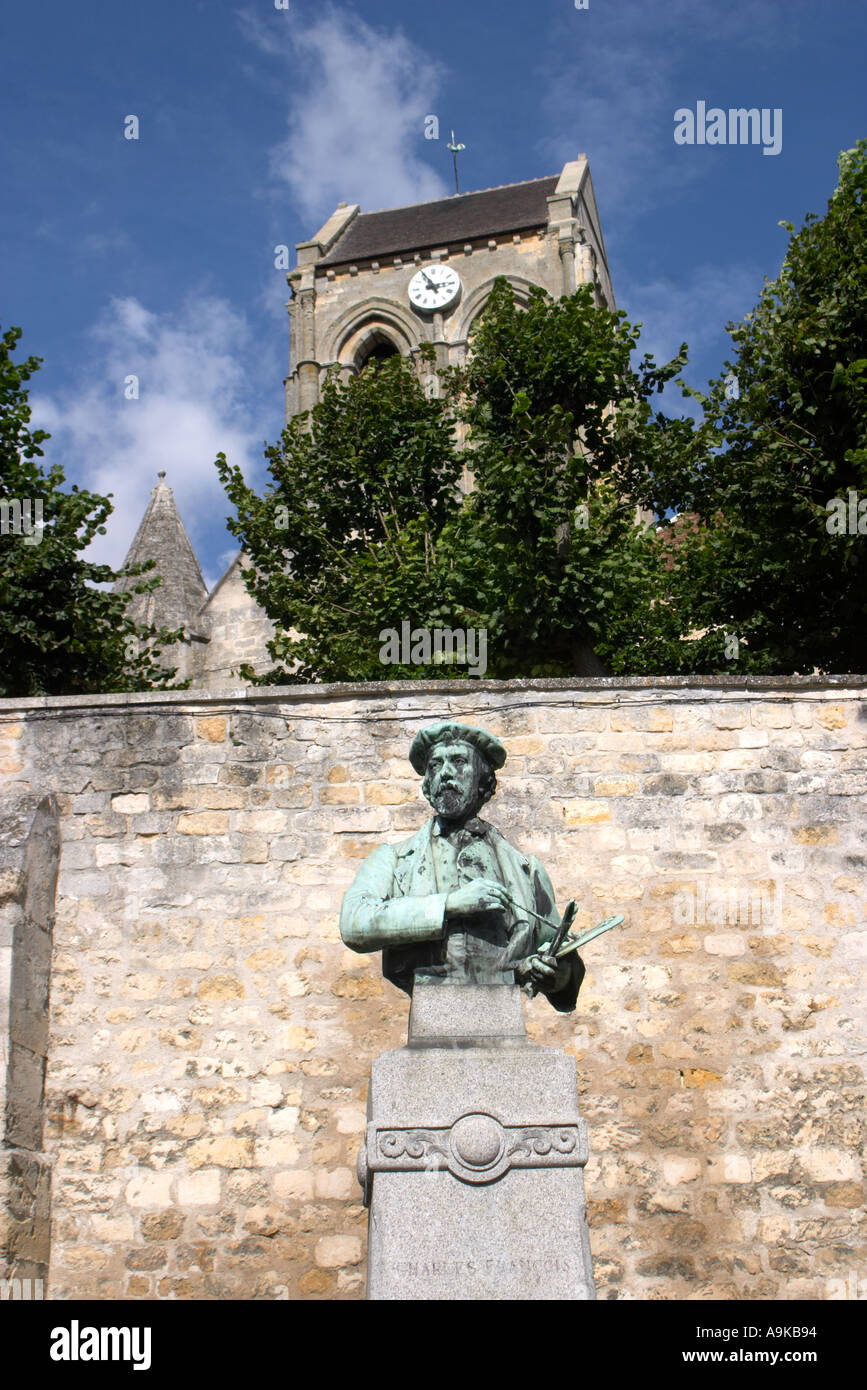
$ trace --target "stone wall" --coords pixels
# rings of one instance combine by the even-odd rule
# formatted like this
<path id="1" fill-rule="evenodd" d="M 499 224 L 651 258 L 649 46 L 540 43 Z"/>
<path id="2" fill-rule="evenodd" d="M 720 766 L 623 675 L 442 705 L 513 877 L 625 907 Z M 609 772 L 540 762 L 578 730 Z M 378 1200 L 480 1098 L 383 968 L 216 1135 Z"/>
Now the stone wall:
<path id="1" fill-rule="evenodd" d="M 51 1297 L 361 1297 L 366 1220 L 353 1170 L 364 1122 L 367 1074 L 373 1056 L 404 1041 L 408 1001 L 380 978 L 379 961 L 345 951 L 336 930 L 339 901 L 359 862 L 378 842 L 409 836 L 427 815 L 406 751 L 415 730 L 449 714 L 492 729 L 509 750 L 488 818 L 550 869 L 560 905 L 575 894 L 583 927 L 617 910 L 628 922 L 586 948 L 587 978 L 574 1016 L 557 1016 L 542 998 L 526 1005 L 530 1036 L 575 1056 L 592 1149 L 587 1178 L 591 1236 L 600 1298 L 792 1299 L 855 1296 L 863 1238 L 865 805 L 867 801 L 867 680 L 486 682 L 0 701 L 0 771 L 11 796 L 56 796 L 62 839 L 51 996 L 46 1145 L 54 1160 Z"/>

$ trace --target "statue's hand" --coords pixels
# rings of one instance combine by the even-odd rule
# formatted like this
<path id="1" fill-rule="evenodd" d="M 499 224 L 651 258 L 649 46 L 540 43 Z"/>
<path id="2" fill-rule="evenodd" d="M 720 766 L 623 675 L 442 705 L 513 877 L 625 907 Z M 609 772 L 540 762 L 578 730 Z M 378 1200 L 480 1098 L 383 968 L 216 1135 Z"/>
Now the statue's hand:
<path id="1" fill-rule="evenodd" d="M 511 905 L 508 893 L 503 885 L 497 882 L 483 878 L 479 878 L 468 884 L 449 893 L 446 899 L 446 918 L 477 914 L 500 914 L 508 910 Z"/>
<path id="2" fill-rule="evenodd" d="M 565 988 L 569 980 L 569 966 L 542 952 L 516 962 L 514 969 L 517 983 L 522 986 L 532 984 L 536 991 L 543 990 L 547 993 L 556 993 Z"/>

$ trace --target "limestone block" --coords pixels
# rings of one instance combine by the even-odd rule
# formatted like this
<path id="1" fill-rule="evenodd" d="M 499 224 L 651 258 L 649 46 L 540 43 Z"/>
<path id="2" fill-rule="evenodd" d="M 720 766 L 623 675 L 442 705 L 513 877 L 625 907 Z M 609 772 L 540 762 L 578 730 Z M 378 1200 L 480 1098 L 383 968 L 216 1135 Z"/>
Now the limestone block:
<path id="1" fill-rule="evenodd" d="M 111 798 L 111 808 L 114 813 L 124 815 L 138 815 L 150 811 L 150 797 L 146 794 L 140 793 L 115 796 Z"/>
<path id="2" fill-rule="evenodd" d="M 319 1198 L 335 1200 L 346 1200 L 355 1195 L 357 1191 L 355 1174 L 348 1168 L 338 1168 L 333 1170 L 317 1171 L 314 1175 L 314 1187 L 315 1195 Z"/>
<path id="3" fill-rule="evenodd" d="M 227 814 L 216 812 L 203 812 L 199 813 L 187 813 L 179 816 L 177 824 L 177 833 L 186 835 L 207 836 L 227 834 L 229 829 L 229 818 Z"/>
<path id="4" fill-rule="evenodd" d="M 163 1207 L 170 1204 L 173 1175 L 169 1172 L 141 1172 L 127 1183 L 125 1190 L 125 1200 L 131 1208 Z"/>
<path id="5" fill-rule="evenodd" d="M 227 723 L 225 718 L 212 716 L 196 719 L 196 731 L 198 737 L 212 743 L 220 743 L 226 741 Z"/>
<path id="6" fill-rule="evenodd" d="M 702 1175 L 703 1165 L 699 1159 L 690 1157 L 679 1157 L 671 1155 L 663 1158 L 663 1177 L 666 1183 L 672 1186 L 694 1182 Z"/>
<path id="7" fill-rule="evenodd" d="M 744 1155 L 730 1154 L 717 1158 L 711 1159 L 708 1166 L 708 1180 L 713 1183 L 733 1183 L 742 1184 L 752 1182 L 752 1171 L 749 1158 Z"/>
<path id="8" fill-rule="evenodd" d="M 362 1259 L 362 1242 L 357 1236 L 343 1235 L 322 1237 L 317 1243 L 315 1251 L 316 1264 L 324 1268 L 338 1268 L 349 1265 L 357 1265 Z"/>
<path id="9" fill-rule="evenodd" d="M 273 1179 L 275 1192 L 278 1198 L 290 1201 L 297 1200 L 306 1200 L 312 1197 L 314 1192 L 314 1173 L 308 1170 L 285 1170 L 277 1173 Z"/>

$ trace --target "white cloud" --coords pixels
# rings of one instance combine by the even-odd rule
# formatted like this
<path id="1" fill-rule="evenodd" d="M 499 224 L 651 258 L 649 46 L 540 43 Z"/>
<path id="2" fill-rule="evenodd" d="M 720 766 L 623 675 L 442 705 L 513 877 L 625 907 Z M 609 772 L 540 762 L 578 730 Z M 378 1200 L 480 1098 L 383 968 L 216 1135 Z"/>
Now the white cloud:
<path id="1" fill-rule="evenodd" d="M 245 33 L 265 53 L 285 60 L 289 82 L 288 134 L 271 152 L 272 175 L 289 186 L 301 216 L 313 222 L 323 220 L 340 201 L 358 202 L 367 211 L 443 197 L 450 192 L 446 181 L 421 155 L 444 151 L 443 142 L 425 145 L 424 117 L 437 112 L 437 94 L 444 70 L 400 31 L 377 30 L 358 17 L 331 7 L 307 28 L 297 20 L 287 29 L 264 23 L 248 12 L 242 16 Z"/>
<path id="2" fill-rule="evenodd" d="M 112 299 L 90 334 L 94 348 L 74 385 L 55 395 L 32 394 L 34 422 L 52 435 L 46 446 L 46 464 L 60 463 L 69 481 L 101 494 L 113 493 L 114 512 L 108 520 L 106 537 L 96 537 L 87 558 L 119 568 L 135 535 L 160 470 L 164 470 L 192 542 L 199 554 L 206 530 L 227 514 L 228 504 L 213 463 L 220 450 L 240 466 L 251 483 L 262 473 L 261 424 L 257 424 L 246 386 L 250 332 L 245 319 L 221 299 L 200 295 L 190 297 L 177 313 L 155 314 L 133 298 Z M 139 399 L 125 399 L 124 382 L 131 374 L 139 378 Z"/>

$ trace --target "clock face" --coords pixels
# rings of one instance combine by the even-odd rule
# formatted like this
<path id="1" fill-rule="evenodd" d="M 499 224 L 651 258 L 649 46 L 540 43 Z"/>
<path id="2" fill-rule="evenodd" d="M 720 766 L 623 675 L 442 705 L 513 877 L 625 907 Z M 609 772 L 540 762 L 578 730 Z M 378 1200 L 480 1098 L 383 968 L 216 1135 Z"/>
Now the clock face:
<path id="1" fill-rule="evenodd" d="M 461 288 L 460 278 L 456 271 L 450 267 L 435 263 L 430 266 L 419 270 L 415 273 L 409 283 L 408 292 L 411 303 L 420 310 L 431 312 L 442 309 L 457 299 Z"/>

